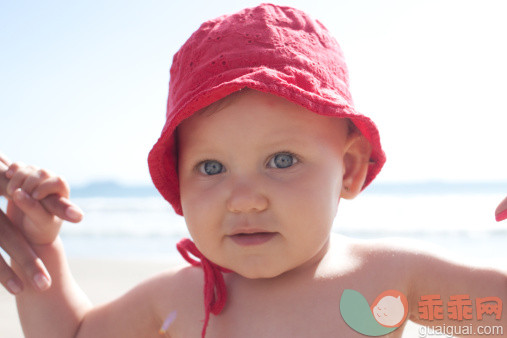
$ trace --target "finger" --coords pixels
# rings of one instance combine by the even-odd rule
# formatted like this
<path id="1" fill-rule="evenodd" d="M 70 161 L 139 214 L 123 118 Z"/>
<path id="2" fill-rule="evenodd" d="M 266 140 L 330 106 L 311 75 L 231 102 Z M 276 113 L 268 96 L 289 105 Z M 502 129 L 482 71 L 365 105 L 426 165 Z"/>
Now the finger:
<path id="1" fill-rule="evenodd" d="M 0 258 L 0 282 L 11 294 L 15 295 L 19 293 L 23 290 L 23 284 L 17 275 L 13 271 L 5 261 L 1 255 Z"/>
<path id="2" fill-rule="evenodd" d="M 10 164 L 10 162 L 4 155 L 0 153 L 0 195 L 3 196 L 6 194 L 6 188 L 9 180 L 8 179 L 5 175 L 6 171 L 7 171 Z"/>
<path id="3" fill-rule="evenodd" d="M 14 162 L 16 163 L 12 163 L 8 166 L 8 170 L 5 173 L 6 177 L 10 179 L 14 173 L 16 171 L 22 168 L 27 166 L 21 162 Z"/>
<path id="4" fill-rule="evenodd" d="M 7 194 L 6 190 L 9 180 L 5 175 L 5 171 L 7 170 L 7 166 L 4 171 L 2 167 L 2 165 L 4 164 L 0 165 L 0 196 L 4 196 Z"/>
<path id="5" fill-rule="evenodd" d="M 21 233 L 12 224 L 6 215 L 0 210 L 0 245 L 11 258 L 14 261 L 20 266 L 25 275 L 38 290 L 45 290 L 49 288 L 51 284 L 51 280 L 49 274 L 43 264 Z"/>
<path id="6" fill-rule="evenodd" d="M 495 214 L 496 221 L 500 222 L 501 221 L 507 219 L 507 196 L 498 206 L 496 209 Z"/>
<path id="7" fill-rule="evenodd" d="M 69 196 L 70 189 L 68 185 L 64 179 L 58 176 L 54 176 L 46 179 L 36 186 L 32 193 L 31 193 L 34 198 L 39 200 L 51 194 L 56 194 L 65 197 Z M 47 174 L 47 172 L 42 171 L 41 175 L 42 174 Z"/>
<path id="8" fill-rule="evenodd" d="M 0 163 L 4 164 L 7 168 L 11 163 L 11 162 L 4 154 L 0 152 Z"/>
<path id="9" fill-rule="evenodd" d="M 28 226 L 32 226 L 29 228 L 39 230 L 40 234 L 37 235 L 37 238 L 40 238 L 40 243 L 37 244 L 43 244 L 47 242 L 44 235 L 47 229 L 43 226 L 46 225 L 55 224 L 56 220 L 54 216 L 47 211 L 38 201 L 34 199 L 24 191 L 21 189 L 17 189 L 13 195 L 13 200 L 16 205 L 26 216 L 30 220 L 30 224 L 24 224 L 24 230 L 26 230 Z M 52 242 L 54 238 L 51 238 L 47 241 Z M 26 236 L 28 232 L 24 232 Z"/>
<path id="10" fill-rule="evenodd" d="M 31 166 L 27 166 L 20 163 L 13 163 L 5 174 L 9 181 L 7 185 L 7 189 L 6 190 L 8 195 L 12 195 L 15 190 L 21 187 L 24 182 L 29 175 L 36 169 Z"/>
<path id="11" fill-rule="evenodd" d="M 53 194 L 46 197 L 40 201 L 44 208 L 50 213 L 55 215 L 64 220 L 74 223 L 79 223 L 83 218 L 84 214 L 82 210 L 68 199 L 64 197 Z"/>
<path id="12" fill-rule="evenodd" d="M 47 194 L 53 191 L 62 191 L 65 196 L 69 196 L 69 186 L 63 179 L 59 178 L 60 179 L 49 180 L 47 183 L 41 184 L 39 189 L 35 189 L 31 192 L 39 191 L 35 194 L 40 200 L 40 195 L 44 196 L 40 201 L 41 203 L 47 211 L 69 222 L 77 223 L 81 221 L 83 217 L 83 213 L 81 209 L 64 197 L 58 196 L 54 194 Z M 10 198 L 12 194 L 7 189 L 10 180 L 4 175 L 0 175 L 0 194 Z M 11 164 L 11 168 L 15 169 L 23 165 L 19 163 Z"/>
<path id="13" fill-rule="evenodd" d="M 14 195 L 18 195 L 15 201 L 17 207 L 25 213 L 32 212 L 28 208 L 34 207 L 34 204 L 44 207 L 35 214 L 40 214 L 40 216 L 31 216 L 31 220 L 40 217 L 38 223 L 45 221 L 52 221 L 44 216 L 51 217 L 56 216 L 63 220 L 75 223 L 79 223 L 83 219 L 84 215 L 83 211 L 76 205 L 66 198 L 55 194 L 52 194 L 39 201 L 35 200 L 21 189 L 18 189 Z M 26 207 L 23 211 L 23 205 Z"/>
<path id="14" fill-rule="evenodd" d="M 74 204 L 67 198 L 69 195 L 70 189 L 67 182 L 60 177 L 55 176 L 43 182 L 33 190 L 32 196 L 37 199 L 43 198 L 41 201 L 42 205 L 51 213 L 67 221 L 77 223 L 81 221 L 83 217 L 83 213 L 81 209 Z"/>
<path id="15" fill-rule="evenodd" d="M 45 209 L 49 212 L 65 220 L 73 223 L 77 223 L 81 221 L 83 217 L 83 211 L 78 207 L 66 198 L 52 194 L 43 198 L 40 202 Z M 6 188 L 8 180 L 4 175 L 0 175 L 0 195 L 3 195 L 11 199 L 11 195 L 6 193 Z"/>
<path id="16" fill-rule="evenodd" d="M 27 176 L 21 187 L 21 189 L 27 193 L 27 194 L 32 195 L 34 190 L 39 186 L 45 182 L 45 181 L 50 180 L 52 175 L 47 171 L 43 169 L 38 169 Z M 55 193 L 59 193 L 56 190 Z"/>

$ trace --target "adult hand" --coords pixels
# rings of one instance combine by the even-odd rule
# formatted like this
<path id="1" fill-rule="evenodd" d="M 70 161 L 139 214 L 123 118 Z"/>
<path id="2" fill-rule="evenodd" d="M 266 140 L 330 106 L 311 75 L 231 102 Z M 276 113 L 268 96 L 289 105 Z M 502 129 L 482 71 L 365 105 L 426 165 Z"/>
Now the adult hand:
<path id="1" fill-rule="evenodd" d="M 29 240 L 37 237 L 44 238 L 43 229 L 39 228 L 39 233 L 35 237 L 32 224 L 27 214 L 34 216 L 41 215 L 41 218 L 57 216 L 59 219 L 74 222 L 79 222 L 83 216 L 81 211 L 66 198 L 56 194 L 43 195 L 40 200 L 36 200 L 20 189 L 31 183 L 19 180 L 24 175 L 14 174 L 22 166 L 18 164 L 11 164 L 7 158 L 0 154 L 0 194 L 6 197 L 8 201 L 7 214 L 0 210 L 0 246 L 22 269 L 23 273 L 34 285 L 37 289 L 42 290 L 49 288 L 51 279 L 43 263 L 34 250 L 34 245 L 45 244 Z M 21 279 L 0 255 L 0 283 L 12 293 L 17 294 L 23 290 L 23 285 Z M 48 240 L 57 236 L 59 228 L 53 226 L 48 236 Z M 58 222 L 51 221 L 57 225 Z"/>

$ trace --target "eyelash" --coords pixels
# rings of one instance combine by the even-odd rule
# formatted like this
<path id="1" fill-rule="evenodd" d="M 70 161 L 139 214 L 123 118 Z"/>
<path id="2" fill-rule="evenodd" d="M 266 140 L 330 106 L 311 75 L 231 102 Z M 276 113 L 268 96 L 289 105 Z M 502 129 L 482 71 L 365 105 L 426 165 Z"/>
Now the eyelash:
<path id="1" fill-rule="evenodd" d="M 200 173 L 207 176 L 213 176 L 221 173 L 224 172 L 224 168 L 223 164 L 218 161 L 209 159 L 208 160 L 204 160 L 200 162 L 196 165 L 195 170 Z M 281 155 L 286 155 L 291 156 L 293 161 L 289 166 L 282 168 L 277 168 L 276 166 L 272 167 L 268 167 L 274 169 L 286 169 L 291 167 L 300 162 L 300 159 L 294 153 L 287 151 L 281 151 L 271 155 L 265 164 L 266 168 L 273 161 L 275 160 L 276 156 Z M 215 162 L 221 165 L 222 169 L 221 171 L 216 173 L 217 174 L 207 174 L 205 171 L 205 165 L 208 163 L 213 163 L 211 162 Z"/>
<path id="2" fill-rule="evenodd" d="M 273 161 L 276 159 L 276 156 L 281 155 L 287 155 L 292 157 L 293 161 L 290 166 L 283 168 L 272 167 L 270 168 L 277 169 L 286 169 L 291 167 L 300 162 L 299 158 L 293 153 L 289 151 L 283 151 L 275 153 L 271 156 L 270 157 L 266 163 L 266 167 L 267 166 Z"/>
<path id="3" fill-rule="evenodd" d="M 224 167 L 219 161 L 213 160 L 203 160 L 196 165 L 195 170 L 199 173 L 207 176 L 211 176 L 216 175 L 220 173 L 224 172 Z M 205 172 L 205 165 L 208 163 L 212 163 L 214 162 L 220 164 L 221 168 L 221 171 L 215 174 L 212 174 L 210 175 Z"/>

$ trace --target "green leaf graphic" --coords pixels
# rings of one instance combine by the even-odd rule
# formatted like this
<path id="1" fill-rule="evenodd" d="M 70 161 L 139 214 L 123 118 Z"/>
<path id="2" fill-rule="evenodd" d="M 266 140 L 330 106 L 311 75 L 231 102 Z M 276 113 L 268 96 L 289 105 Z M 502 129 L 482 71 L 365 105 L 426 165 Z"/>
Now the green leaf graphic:
<path id="1" fill-rule="evenodd" d="M 343 319 L 351 328 L 360 333 L 369 336 L 380 336 L 385 335 L 397 329 L 396 327 L 392 328 L 382 326 L 374 318 L 369 305 L 363 295 L 356 291 L 351 289 L 345 289 L 341 296 L 340 305 L 340 311 Z"/>

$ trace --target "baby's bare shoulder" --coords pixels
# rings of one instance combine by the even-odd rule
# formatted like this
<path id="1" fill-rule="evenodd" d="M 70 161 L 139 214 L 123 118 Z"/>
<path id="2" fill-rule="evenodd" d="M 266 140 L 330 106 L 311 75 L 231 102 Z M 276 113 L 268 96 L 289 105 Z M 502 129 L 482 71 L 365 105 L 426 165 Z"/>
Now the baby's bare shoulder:
<path id="1" fill-rule="evenodd" d="M 366 240 L 358 239 L 350 239 L 349 242 L 350 253 L 355 256 L 361 259 L 373 262 L 380 260 L 388 260 L 393 262 L 400 263 L 406 260 L 440 258 L 445 257 L 449 257 L 450 253 L 446 251 L 446 249 L 430 243 L 410 238 L 406 238 L 390 237 L 392 238 L 370 239 Z"/>
<path id="2" fill-rule="evenodd" d="M 343 261 L 353 262 L 351 271 L 353 271 L 352 275 L 358 280 L 372 281 L 371 280 L 381 281 L 388 287 L 392 288 L 396 287 L 407 290 L 413 279 L 420 275 L 421 269 L 425 270 L 439 266 L 448 266 L 452 259 L 440 248 L 428 243 L 413 239 L 399 238 L 367 239 L 369 240 L 348 238 L 346 242 L 347 249 Z"/>
<path id="3" fill-rule="evenodd" d="M 155 276 L 138 286 L 139 291 L 147 294 L 153 301 L 159 310 L 157 311 L 163 314 L 170 310 L 182 309 L 189 306 L 197 306 L 202 307 L 203 301 L 202 291 L 204 282 L 203 277 L 203 272 L 201 268 L 185 265 L 177 265 Z"/>
<path id="4" fill-rule="evenodd" d="M 201 268 L 190 266 L 187 264 L 173 267 L 162 273 L 146 281 L 137 288 L 148 295 L 148 299 L 152 302 L 154 310 L 161 326 L 166 318 L 173 312 L 177 318 L 171 325 L 170 331 L 174 334 L 170 336 L 181 336 L 178 332 L 184 332 L 188 326 L 187 323 L 198 323 L 203 317 L 203 305 L 204 301 L 203 292 L 204 281 L 203 272 Z"/>
<path id="5" fill-rule="evenodd" d="M 353 289 L 359 292 L 371 303 L 382 292 L 389 290 L 396 290 L 411 298 L 415 281 L 420 280 L 421 271 L 433 269 L 444 261 L 439 259 L 431 253 L 435 251 L 426 243 L 415 240 L 395 238 L 373 239 L 364 239 L 342 238 L 335 260 L 336 273 L 334 273 L 336 283 L 346 289 Z"/>
<path id="6" fill-rule="evenodd" d="M 159 337 L 158 332 L 164 321 L 171 313 L 176 312 L 177 320 L 170 326 L 170 331 L 166 336 L 175 337 L 186 336 L 179 334 L 173 334 L 174 327 L 178 325 L 185 326 L 188 322 L 188 316 L 196 313 L 200 314 L 198 310 L 202 308 L 202 284 L 202 269 L 188 267 L 174 267 L 143 282 L 115 300 L 96 307 L 87 314 L 80 328 L 79 337 Z"/>
<path id="7" fill-rule="evenodd" d="M 363 240 L 351 240 L 349 247 L 350 257 L 358 262 L 356 275 L 365 280 L 372 278 L 378 283 L 384 283 L 386 287 L 395 286 L 399 288 L 398 290 L 421 294 L 434 292 L 434 290 L 440 290 L 440 285 L 443 281 L 453 285 L 466 284 L 466 289 L 469 289 L 487 276 L 491 279 L 498 279 L 500 275 L 499 271 L 486 265 L 473 265 L 465 262 L 456 255 L 446 248 L 422 241 L 403 238 L 389 238 L 387 239 Z"/>

